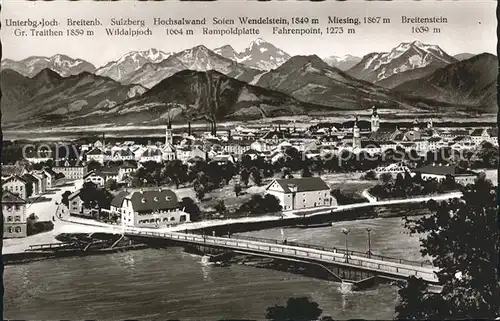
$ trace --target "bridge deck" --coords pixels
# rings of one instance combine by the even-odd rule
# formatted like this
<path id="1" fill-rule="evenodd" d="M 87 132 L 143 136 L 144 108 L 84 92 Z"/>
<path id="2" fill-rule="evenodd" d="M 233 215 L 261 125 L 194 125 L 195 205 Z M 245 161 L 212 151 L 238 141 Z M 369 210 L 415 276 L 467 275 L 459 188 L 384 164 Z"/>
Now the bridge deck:
<path id="1" fill-rule="evenodd" d="M 238 251 L 244 251 L 256 253 L 271 254 L 287 257 L 312 260 L 325 263 L 333 263 L 344 266 L 350 266 L 370 271 L 388 274 L 400 278 L 406 278 L 413 275 L 431 283 L 438 283 L 438 279 L 434 273 L 437 269 L 430 267 L 426 267 L 385 261 L 353 255 L 349 255 L 348 261 L 345 254 L 327 250 L 322 250 L 289 245 L 269 243 L 265 242 L 233 238 L 228 238 L 190 234 L 185 234 L 173 232 L 169 233 L 148 232 L 129 229 L 125 231 L 126 235 L 132 235 L 151 238 L 156 238 L 172 240 L 187 243 L 211 245 L 222 248 Z"/>

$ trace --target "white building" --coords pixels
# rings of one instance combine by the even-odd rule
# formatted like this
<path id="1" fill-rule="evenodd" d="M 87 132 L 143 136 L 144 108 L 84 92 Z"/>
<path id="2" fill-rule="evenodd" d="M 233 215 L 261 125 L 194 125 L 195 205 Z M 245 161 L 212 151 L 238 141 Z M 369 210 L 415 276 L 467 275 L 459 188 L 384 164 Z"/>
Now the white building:
<path id="1" fill-rule="evenodd" d="M 336 206 L 337 202 L 335 198 L 330 195 L 330 188 L 320 177 L 308 177 L 310 178 L 277 179 L 271 182 L 266 188 L 265 193 L 267 194 L 274 195 L 279 201 L 284 211 L 327 206 Z"/>
<path id="2" fill-rule="evenodd" d="M 84 182 L 90 182 L 94 184 L 99 187 L 103 187 L 105 183 L 105 177 L 102 175 L 101 175 L 95 171 L 92 171 L 83 177 Z"/>
<path id="3" fill-rule="evenodd" d="M 120 215 L 122 224 L 126 226 L 147 227 L 156 227 L 174 225 L 191 221 L 188 213 L 184 212 L 180 207 L 176 194 L 172 191 L 168 189 L 160 189 L 153 190 L 138 191 L 127 193 L 120 193 L 112 200 L 111 207 L 111 211 Z"/>
<path id="4" fill-rule="evenodd" d="M 498 129 L 496 128 L 486 128 L 482 129 L 475 129 L 471 134 L 471 139 L 474 144 L 479 144 L 485 141 L 498 146 Z"/>
<path id="5" fill-rule="evenodd" d="M 12 238 L 27 237 L 27 226 L 26 205 L 26 201 L 18 196 L 8 191 L 4 191 L 2 194 L 2 200 L 3 226 L 3 238 Z"/>
<path id="6" fill-rule="evenodd" d="M 461 185 L 473 184 L 478 176 L 478 173 L 459 167 L 455 165 L 447 166 L 442 166 L 430 165 L 420 168 L 416 169 L 412 171 L 413 176 L 419 171 L 423 180 L 435 179 L 439 182 L 441 182 L 449 175 L 454 178 L 456 183 L 463 184 Z"/>

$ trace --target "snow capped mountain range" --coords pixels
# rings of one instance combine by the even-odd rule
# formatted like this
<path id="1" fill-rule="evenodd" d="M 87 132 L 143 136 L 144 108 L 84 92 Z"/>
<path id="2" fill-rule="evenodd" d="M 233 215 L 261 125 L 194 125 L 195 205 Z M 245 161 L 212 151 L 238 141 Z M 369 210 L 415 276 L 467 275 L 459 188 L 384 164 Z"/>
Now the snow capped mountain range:
<path id="1" fill-rule="evenodd" d="M 96 71 L 96 75 L 107 76 L 117 81 L 121 81 L 127 78 L 132 73 L 141 68 L 148 63 L 158 63 L 170 57 L 173 53 L 166 53 L 156 49 L 152 48 L 144 51 L 133 51 L 126 54 L 115 61 L 110 62 Z"/>
<path id="2" fill-rule="evenodd" d="M 242 52 L 238 53 L 229 45 L 225 45 L 221 47 L 214 49 L 214 52 L 229 59 L 248 66 L 254 68 L 267 71 L 272 69 L 276 69 L 290 58 L 289 54 L 260 38 L 250 43 L 249 47 Z"/>
<path id="3" fill-rule="evenodd" d="M 1 70 L 11 69 L 27 77 L 33 77 L 44 69 L 50 69 L 65 77 L 78 74 L 82 72 L 94 72 L 96 68 L 94 65 L 82 59 L 76 58 L 72 58 L 62 54 L 57 54 L 50 57 L 35 56 L 29 57 L 19 61 L 15 61 L 10 59 L 5 59 L 1 61 Z"/>
<path id="4" fill-rule="evenodd" d="M 49 57 L 34 56 L 18 61 L 8 59 L 2 60 L 2 88 L 5 92 L 2 102 L 3 121 L 18 123 L 30 122 L 36 118 L 39 124 L 46 126 L 78 117 L 79 121 L 83 119 L 89 124 L 100 123 L 105 115 L 110 123 L 119 121 L 121 109 L 126 107 L 128 117 L 120 119 L 126 123 L 156 120 L 165 103 L 174 104 L 183 110 L 192 109 L 206 116 L 213 109 L 209 97 L 213 98 L 219 118 L 269 116 L 303 114 L 314 111 L 352 110 L 368 108 L 375 105 L 385 108 L 411 110 L 469 110 L 497 110 L 496 93 L 496 56 L 484 54 L 480 55 L 460 54 L 452 58 L 438 46 L 415 41 L 401 43 L 388 52 L 369 53 L 362 58 L 350 55 L 320 58 L 316 55 L 292 56 L 260 38 L 251 42 L 245 50 L 238 52 L 229 44 L 213 50 L 201 45 L 174 53 L 153 49 L 129 52 L 97 69 L 89 62 L 59 54 Z M 141 104 L 141 112 L 135 109 L 135 103 Z M 53 123 L 44 123 L 50 118 Z"/>
<path id="5" fill-rule="evenodd" d="M 202 45 L 197 46 L 172 55 L 159 63 L 148 63 L 141 68 L 129 74 L 126 78 L 122 79 L 122 83 L 127 84 L 140 84 L 146 87 L 150 88 L 162 81 L 164 79 L 171 76 L 180 71 L 185 70 L 205 71 L 214 70 L 233 78 L 250 83 L 256 75 L 262 73 L 262 71 L 251 68 L 219 55 Z"/>
<path id="6" fill-rule="evenodd" d="M 348 73 L 357 78 L 368 81 L 377 82 L 396 74 L 415 69 L 427 67 L 431 65 L 436 66 L 436 69 L 458 61 L 444 52 L 439 46 L 424 44 L 418 40 L 412 42 L 405 42 L 400 44 L 389 52 L 377 53 L 372 53 L 367 55 L 355 66 L 348 70 Z"/>
<path id="7" fill-rule="evenodd" d="M 345 71 L 351 68 L 361 61 L 361 58 L 348 54 L 347 55 L 341 56 L 330 56 L 322 59 L 326 62 L 326 63 L 332 67 L 333 67 L 343 70 L 341 71 Z"/>

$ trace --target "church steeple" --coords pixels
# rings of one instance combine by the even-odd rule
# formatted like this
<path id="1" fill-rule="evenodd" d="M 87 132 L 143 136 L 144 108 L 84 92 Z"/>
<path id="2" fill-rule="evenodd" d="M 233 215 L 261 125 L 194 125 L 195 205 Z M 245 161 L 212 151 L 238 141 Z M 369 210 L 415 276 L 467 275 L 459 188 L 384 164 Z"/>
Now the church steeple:
<path id="1" fill-rule="evenodd" d="M 420 129 L 420 124 L 418 120 L 418 119 L 415 118 L 413 122 L 413 130 L 415 131 L 419 131 Z"/>
<path id="2" fill-rule="evenodd" d="M 167 126 L 165 134 L 165 145 L 171 144 L 169 145 L 173 145 L 172 127 L 170 114 L 168 114 Z"/>
<path id="3" fill-rule="evenodd" d="M 372 107 L 371 125 L 371 131 L 373 132 L 377 132 L 380 126 L 380 121 L 379 116 L 377 112 L 377 110 L 375 106 Z"/>
<path id="4" fill-rule="evenodd" d="M 353 148 L 360 148 L 361 146 L 360 130 L 358 126 L 358 118 L 356 115 L 355 121 L 353 127 Z"/>

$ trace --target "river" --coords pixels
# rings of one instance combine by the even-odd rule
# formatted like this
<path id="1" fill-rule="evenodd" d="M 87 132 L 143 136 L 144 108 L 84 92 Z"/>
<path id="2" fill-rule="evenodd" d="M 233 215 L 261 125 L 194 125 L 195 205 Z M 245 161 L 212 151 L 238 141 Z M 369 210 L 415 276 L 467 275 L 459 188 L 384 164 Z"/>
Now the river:
<path id="1" fill-rule="evenodd" d="M 362 319 L 392 319 L 398 299 L 396 286 L 385 285 L 363 292 L 344 292 L 339 289 L 339 284 L 288 273 L 240 265 L 217 267 L 203 262 L 201 257 L 186 253 L 180 248 L 149 249 L 106 255 L 68 258 L 35 262 L 23 265 L 6 266 L 4 276 L 4 317 L 11 319 L 97 319 L 101 320 L 134 319 L 150 320 L 154 319 L 211 320 L 237 318 L 264 319 L 266 307 L 285 303 L 289 297 L 308 296 L 318 303 L 324 314 L 337 319 L 357 318 Z M 344 227 L 350 229 L 348 240 L 351 249 L 367 251 L 367 227 L 371 228 L 371 245 L 374 253 L 416 260 L 420 260 L 418 236 L 410 236 L 404 229 L 401 218 L 392 217 L 335 223 L 330 227 L 307 229 L 286 228 L 283 233 L 287 239 L 313 244 L 344 247 L 344 236 L 340 230 Z M 262 237 L 281 239 L 281 229 L 271 229 L 242 234 Z"/>

